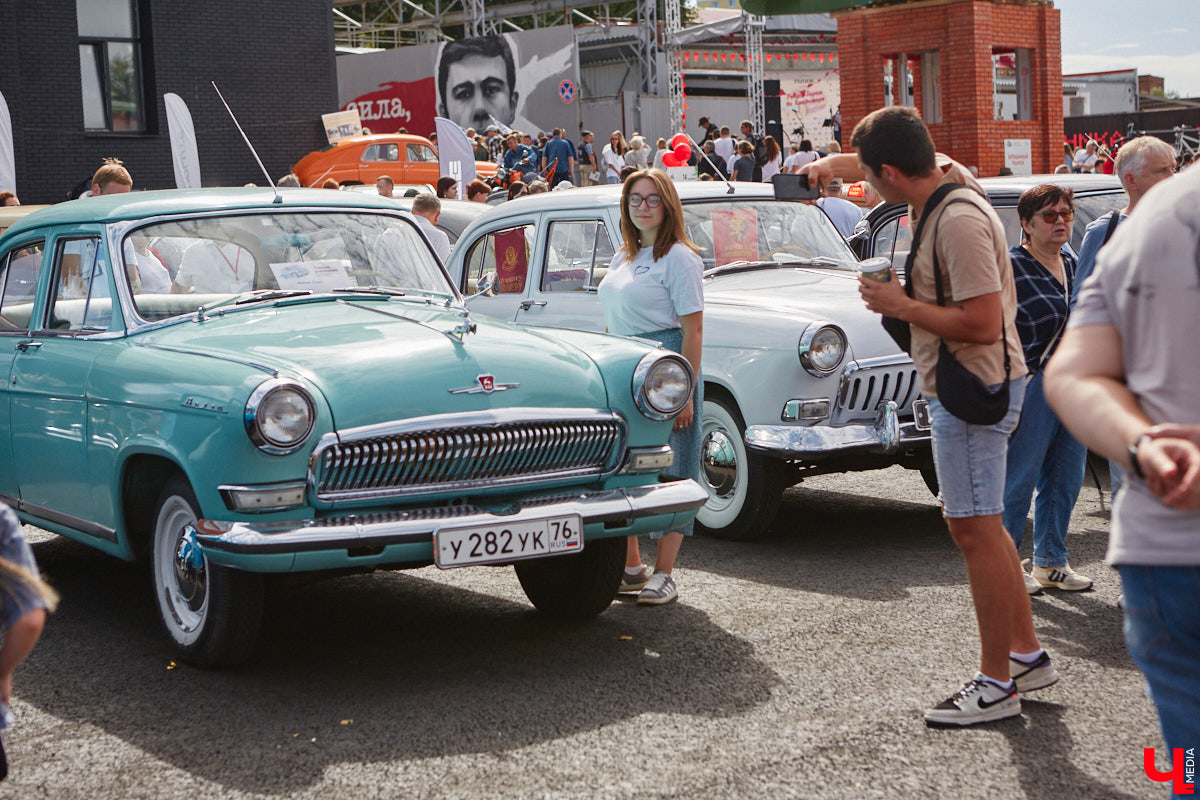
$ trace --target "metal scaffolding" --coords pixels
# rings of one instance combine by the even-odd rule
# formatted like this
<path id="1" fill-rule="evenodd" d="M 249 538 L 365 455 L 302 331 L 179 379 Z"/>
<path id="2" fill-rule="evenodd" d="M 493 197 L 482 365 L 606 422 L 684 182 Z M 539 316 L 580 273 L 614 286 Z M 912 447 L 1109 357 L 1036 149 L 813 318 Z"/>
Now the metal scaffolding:
<path id="1" fill-rule="evenodd" d="M 755 135 L 762 136 L 765 130 L 765 113 L 763 32 L 765 25 L 764 17 L 743 12 L 743 29 L 745 34 L 746 88 L 749 104 L 749 120 L 753 123 Z"/>
<path id="2" fill-rule="evenodd" d="M 638 61 L 641 73 L 641 81 L 640 90 L 642 94 L 651 95 L 657 94 L 659 85 L 658 76 L 658 0 L 638 0 L 637 4 L 639 27 Z"/>
<path id="3" fill-rule="evenodd" d="M 685 106 L 685 97 L 681 51 L 676 37 L 682 27 L 680 4 L 671 0 L 665 0 L 664 5 L 666 21 L 663 39 L 666 44 L 665 50 L 668 73 L 668 93 L 672 132 L 684 130 Z"/>

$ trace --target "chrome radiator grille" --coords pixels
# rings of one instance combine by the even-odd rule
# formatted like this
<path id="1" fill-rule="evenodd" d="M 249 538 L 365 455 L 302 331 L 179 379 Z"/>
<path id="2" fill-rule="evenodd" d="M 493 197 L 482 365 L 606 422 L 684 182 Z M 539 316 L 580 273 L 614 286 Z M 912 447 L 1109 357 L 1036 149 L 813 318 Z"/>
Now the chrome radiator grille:
<path id="1" fill-rule="evenodd" d="M 313 482 L 319 499 L 328 500 L 396 496 L 452 489 L 466 490 L 518 482 L 599 475 L 613 467 L 624 441 L 625 425 L 618 416 L 606 414 L 574 419 L 515 419 L 390 431 L 368 428 L 368 435 L 332 437 L 320 444 L 313 458 Z"/>
<path id="2" fill-rule="evenodd" d="M 834 415 L 834 422 L 843 422 L 874 417 L 880 404 L 890 400 L 896 402 L 900 414 L 905 414 L 913 401 L 919 396 L 917 372 L 911 361 L 905 359 L 900 363 L 872 364 L 868 362 L 851 363 L 844 372 L 839 390 L 837 406 Z"/>

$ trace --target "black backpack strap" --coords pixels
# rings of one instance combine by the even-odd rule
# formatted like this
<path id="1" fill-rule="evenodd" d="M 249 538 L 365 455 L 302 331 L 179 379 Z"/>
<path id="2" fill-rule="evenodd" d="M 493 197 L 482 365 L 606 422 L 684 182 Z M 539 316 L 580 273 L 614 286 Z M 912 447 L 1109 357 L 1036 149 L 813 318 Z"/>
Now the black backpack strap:
<path id="1" fill-rule="evenodd" d="M 1110 239 L 1115 232 L 1120 220 L 1120 210 L 1113 210 L 1106 227 L 1104 237 L 1101 246 L 1105 245 Z"/>

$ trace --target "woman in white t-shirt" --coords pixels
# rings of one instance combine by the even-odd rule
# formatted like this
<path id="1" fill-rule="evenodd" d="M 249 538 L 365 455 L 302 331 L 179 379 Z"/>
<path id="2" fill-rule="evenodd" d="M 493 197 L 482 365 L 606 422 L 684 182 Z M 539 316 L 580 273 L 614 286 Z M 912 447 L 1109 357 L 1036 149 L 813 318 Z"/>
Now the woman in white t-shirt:
<path id="1" fill-rule="evenodd" d="M 767 160 L 762 166 L 762 182 L 770 183 L 773 175 L 780 173 L 783 162 L 783 156 L 782 152 L 773 136 L 764 136 L 763 143 L 767 152 Z"/>
<path id="2" fill-rule="evenodd" d="M 598 289 L 608 332 L 651 339 L 685 356 L 697 378 L 693 401 L 676 416 L 671 442 L 676 458 L 668 472 L 675 478 L 699 480 L 702 406 L 701 352 L 703 329 L 702 261 L 685 232 L 682 206 L 671 178 L 661 170 L 649 169 L 636 172 L 624 182 L 621 204 L 621 228 L 624 244 L 614 257 Z M 677 592 L 671 573 L 683 539 L 693 531 L 691 522 L 680 530 L 651 534 L 659 542 L 653 574 L 642 564 L 637 537 L 629 537 L 626 569 L 621 584 L 621 592 L 638 591 L 638 604 L 659 605 L 676 600 Z"/>
<path id="3" fill-rule="evenodd" d="M 621 131 L 617 130 L 612 133 L 609 144 L 605 145 L 601 154 L 601 162 L 605 171 L 605 179 L 608 184 L 614 184 L 619 183 L 619 176 L 621 169 L 626 165 L 624 156 L 627 150 L 627 143 Z"/>

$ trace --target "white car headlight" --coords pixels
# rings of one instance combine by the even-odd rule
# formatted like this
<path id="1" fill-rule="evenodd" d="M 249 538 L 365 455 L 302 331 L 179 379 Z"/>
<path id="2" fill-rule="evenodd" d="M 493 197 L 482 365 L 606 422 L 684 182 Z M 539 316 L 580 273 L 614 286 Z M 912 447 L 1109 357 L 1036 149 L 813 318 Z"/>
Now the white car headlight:
<path id="1" fill-rule="evenodd" d="M 819 321 L 809 325 L 801 336 L 798 347 L 800 360 L 806 371 L 818 377 L 823 377 L 836 370 L 844 358 L 846 349 L 846 337 L 840 328 L 827 322 Z"/>
<path id="2" fill-rule="evenodd" d="M 634 372 L 632 390 L 635 402 L 640 412 L 648 418 L 661 421 L 671 418 L 681 410 L 692 397 L 694 384 L 691 367 L 685 359 L 673 353 L 653 352 L 642 358 Z"/>
<path id="3" fill-rule="evenodd" d="M 247 401 L 244 418 L 248 434 L 257 447 L 270 454 L 282 455 L 294 452 L 309 438 L 315 423 L 315 404 L 310 394 L 299 382 L 284 378 L 274 378 L 265 381 L 256 388 Z"/>

